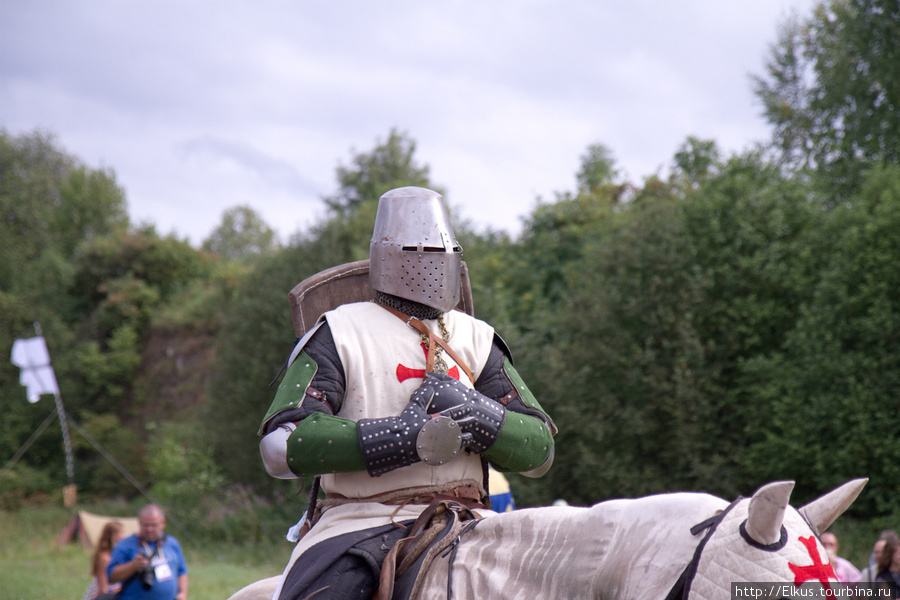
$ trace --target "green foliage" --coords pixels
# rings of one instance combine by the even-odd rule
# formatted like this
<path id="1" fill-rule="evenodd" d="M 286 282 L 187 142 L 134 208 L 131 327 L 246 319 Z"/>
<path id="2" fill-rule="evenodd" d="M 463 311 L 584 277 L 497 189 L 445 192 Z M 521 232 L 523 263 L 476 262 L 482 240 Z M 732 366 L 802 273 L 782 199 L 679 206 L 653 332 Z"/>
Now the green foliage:
<path id="1" fill-rule="evenodd" d="M 595 144 L 588 147 L 586 154 L 581 157 L 581 165 L 576 177 L 578 185 L 578 192 L 584 194 L 591 194 L 599 192 L 602 186 L 610 184 L 618 175 L 612 151 L 602 144 Z"/>
<path id="2" fill-rule="evenodd" d="M 208 276 L 191 280 L 183 287 L 177 290 L 154 311 L 152 325 L 155 330 L 173 333 L 187 329 L 198 330 L 213 333 L 219 330 L 225 317 L 225 311 L 238 293 L 244 279 L 251 272 L 252 266 L 247 261 L 227 260 L 219 260 L 210 262 Z"/>
<path id="3" fill-rule="evenodd" d="M 107 348 L 103 350 L 98 342 L 91 340 L 85 341 L 74 348 L 72 361 L 77 373 L 66 379 L 78 383 L 80 394 L 72 393 L 70 396 L 72 408 L 89 408 L 96 411 L 113 411 L 125 399 L 141 359 L 138 347 L 138 337 L 134 328 L 126 325 L 118 328 L 112 332 Z"/>
<path id="4" fill-rule="evenodd" d="M 59 379 L 66 382 L 66 402 L 75 410 L 116 411 L 123 417 L 137 409 L 128 403 L 133 399 L 133 382 L 141 361 L 143 344 L 154 316 L 177 294 L 189 288 L 209 271 L 204 257 L 186 242 L 170 237 L 160 238 L 151 228 L 136 232 L 123 232 L 91 239 L 80 245 L 73 258 L 74 272 L 68 298 L 72 331 L 77 339 L 69 342 L 69 352 L 61 354 L 55 361 Z"/>
<path id="5" fill-rule="evenodd" d="M 27 293 L 28 288 L 18 282 L 25 271 L 16 268 L 26 262 L 30 264 L 46 252 L 56 253 L 67 259 L 71 258 L 74 249 L 83 240 L 128 226 L 124 195 L 110 172 L 89 169 L 56 147 L 53 136 L 40 132 L 14 137 L 0 129 L 0 237 L 4 242 L 0 247 L 0 289 Z"/>
<path id="6" fill-rule="evenodd" d="M 717 173 L 721 165 L 721 153 L 714 140 L 702 140 L 691 135 L 675 154 L 674 159 L 673 177 L 675 181 L 688 188 L 696 190 L 699 186 L 711 176 Z"/>
<path id="7" fill-rule="evenodd" d="M 173 508 L 186 517 L 195 520 L 201 517 L 199 502 L 204 497 L 213 495 L 225 482 L 218 467 L 213 460 L 209 451 L 193 443 L 194 434 L 189 430 L 172 424 L 154 429 L 147 448 L 147 466 L 149 475 L 153 483 L 152 493 L 166 505 Z"/>
<path id="8" fill-rule="evenodd" d="M 89 169 L 82 165 L 78 165 L 68 173 L 68 177 L 61 183 L 59 191 L 59 204 L 51 214 L 49 225 L 52 238 L 59 242 L 65 255 L 71 256 L 79 244 L 84 240 L 104 235 L 108 235 L 118 230 L 124 230 L 128 224 L 124 192 L 118 185 L 112 172 Z"/>
<path id="9" fill-rule="evenodd" d="M 202 273 L 204 265 L 202 256 L 186 242 L 171 237 L 161 238 L 152 230 L 136 232 L 127 232 L 96 238 L 80 246 L 73 260 L 76 270 L 73 294 L 83 302 L 83 307 L 93 307 L 112 295 L 116 296 L 113 301 L 117 300 L 116 289 L 110 289 L 110 282 L 121 279 L 130 279 L 139 281 L 156 290 L 160 298 L 174 292 Z M 153 297 L 144 300 L 154 301 Z"/>
<path id="10" fill-rule="evenodd" d="M 203 243 L 203 249 L 214 253 L 224 258 L 233 259 L 245 258 L 273 250 L 276 245 L 275 231 L 248 205 L 241 205 L 229 209 L 224 212 L 221 222 Z"/>
<path id="11" fill-rule="evenodd" d="M 72 444 L 74 452 L 76 482 L 82 501 L 86 499 L 99 499 L 131 495 L 134 490 L 120 469 L 141 481 L 146 480 L 146 473 L 143 466 L 144 446 L 113 412 L 102 412 L 82 411 L 77 428 L 70 426 Z M 116 464 L 109 461 L 110 456 Z M 82 430 L 89 438 L 82 435 Z M 101 454 L 101 450 L 107 455 Z"/>
<path id="12" fill-rule="evenodd" d="M 814 490 L 830 487 L 850 476 L 871 478 L 864 494 L 852 509 L 862 514 L 884 513 L 898 506 L 894 483 L 900 475 L 900 455 L 892 425 L 900 408 L 897 391 L 900 386 L 900 280 L 896 267 L 900 249 L 896 233 L 900 224 L 900 167 L 876 170 L 867 177 L 866 185 L 849 202 L 829 212 L 814 244 L 823 266 L 811 288 L 810 299 L 799 312 L 795 327 L 789 333 L 783 348 L 746 365 L 753 399 L 771 418 L 765 427 L 760 427 L 745 459 L 756 473 L 776 468 L 797 479 L 800 493 L 813 494 Z"/>
<path id="13" fill-rule="evenodd" d="M 756 93 L 763 102 L 766 116 L 775 129 L 774 140 L 789 164 L 808 167 L 815 166 L 830 190 L 836 188 L 842 198 L 858 187 L 863 172 L 873 164 L 896 163 L 900 157 L 900 88 L 896 83 L 900 78 L 900 7 L 895 0 L 830 0 L 818 4 L 809 19 L 791 21 L 782 29 L 767 66 L 768 78 L 755 77 Z"/>
<path id="14" fill-rule="evenodd" d="M 534 295 L 545 301 L 539 313 L 526 309 L 518 317 L 545 318 L 547 335 L 519 337 L 520 372 L 533 374 L 538 395 L 560 427 L 556 465 L 543 484 L 520 483 L 531 501 L 547 502 L 562 489 L 567 499 L 579 503 L 679 489 L 703 489 L 726 496 L 752 492 L 762 482 L 749 479 L 739 460 L 748 424 L 766 414 L 746 405 L 741 386 L 741 364 L 771 347 L 779 347 L 806 298 L 815 265 L 807 236 L 818 215 L 805 188 L 751 154 L 720 163 L 715 148 L 690 139 L 678 159 L 687 167 L 674 175 L 672 186 L 650 178 L 629 203 L 615 203 L 617 188 L 610 187 L 605 203 L 591 197 L 560 197 L 558 204 L 539 208 L 535 215 L 553 215 L 553 219 L 534 219 L 521 238 L 539 249 L 569 250 L 544 264 L 521 246 L 513 251 L 530 259 L 533 268 L 516 272 L 520 289 L 555 282 Z"/>
<path id="15" fill-rule="evenodd" d="M 412 185 L 432 188 L 429 179 L 429 167 L 418 164 L 415 157 L 416 142 L 406 134 L 393 128 L 384 142 L 378 142 L 373 150 L 367 153 L 354 153 L 350 166 L 338 166 L 337 171 L 339 190 L 335 195 L 325 198 L 327 204 L 334 213 L 352 213 L 362 204 L 378 200 L 383 193 L 396 187 Z"/>
<path id="16" fill-rule="evenodd" d="M 683 233 L 682 207 L 667 199 L 643 198 L 639 195 L 628 208 L 607 214 L 592 233 L 591 242 L 567 278 L 568 297 L 559 296 L 555 325 L 558 342 L 543 350 L 550 368 L 542 378 L 546 404 L 561 430 L 558 440 L 558 467 L 552 471 L 552 487 L 565 492 L 568 501 L 585 504 L 601 497 L 638 495 L 681 487 L 698 479 L 692 471 L 703 468 L 702 458 L 707 455 L 703 428 L 707 414 L 703 389 L 698 389 L 704 374 L 703 350 L 694 322 L 704 291 L 704 280 L 698 277 L 689 262 L 693 254 L 691 242 Z"/>
<path id="17" fill-rule="evenodd" d="M 868 476 L 871 481 L 853 510 L 880 523 L 899 509 L 892 486 L 900 474 L 894 423 L 900 377 L 898 361 L 900 178 L 895 158 L 859 147 L 822 144 L 834 127 L 824 116 L 825 65 L 805 80 L 809 47 L 839 56 L 850 51 L 861 13 L 879 5 L 873 2 L 829 3 L 831 12 L 796 27 L 776 50 L 766 107 L 781 110 L 776 133 L 789 161 L 749 152 L 724 159 L 714 141 L 689 137 L 674 156 L 670 178 L 647 177 L 640 186 L 620 180 L 611 150 L 599 144 L 588 147 L 576 176 L 577 188 L 535 205 L 517 236 L 456 222 L 473 286 L 477 316 L 493 324 L 512 349 L 517 368 L 560 428 L 555 466 L 543 480 L 509 477 L 520 506 L 545 504 L 561 496 L 576 504 L 681 489 L 703 490 L 727 497 L 750 493 L 769 480 L 796 478 L 795 505 L 812 499 L 851 477 Z M 265 540 L 280 537 L 303 507 L 302 482 L 273 480 L 261 468 L 256 431 L 295 338 L 287 293 L 301 280 L 337 264 L 366 258 L 379 195 L 395 186 L 430 185 L 427 166 L 417 163 L 413 139 L 392 130 L 387 140 L 337 170 L 338 187 L 323 221 L 270 252 L 247 241 L 266 229 L 236 208 L 206 245 L 220 256 L 192 249 L 185 241 L 124 227 L 121 196 L 111 173 L 89 171 L 55 148 L 50 137 L 0 138 L 1 232 L 27 244 L 0 248 L 3 260 L 25 260 L 29 269 L 0 264 L 0 353 L 42 321 L 68 410 L 90 434 L 161 500 L 187 537 L 199 540 Z M 61 436 L 54 421 L 15 467 L 5 472 L 0 502 L 9 507 L 47 496 L 65 482 Z M 0 370 L 0 450 L 10 457 L 51 412 L 50 403 L 26 404 L 15 367 L 2 363 Z M 87 498 L 134 492 L 87 440 L 74 431 L 77 483 Z M 879 120 L 890 134 L 890 116 Z"/>
<path id="18" fill-rule="evenodd" d="M 34 503 L 40 499 L 49 497 L 53 494 L 58 492 L 59 485 L 46 470 L 30 467 L 24 464 L 18 464 L 0 472 L 0 510 L 15 510 L 20 508 L 28 502 Z"/>

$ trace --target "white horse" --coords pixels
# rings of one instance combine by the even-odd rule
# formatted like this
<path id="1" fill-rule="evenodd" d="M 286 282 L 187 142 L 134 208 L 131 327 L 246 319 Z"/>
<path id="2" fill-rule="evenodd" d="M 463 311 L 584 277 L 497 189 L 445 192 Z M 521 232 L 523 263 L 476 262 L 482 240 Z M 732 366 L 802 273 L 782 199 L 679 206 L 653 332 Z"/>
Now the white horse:
<path id="1" fill-rule="evenodd" d="M 672 493 L 630 500 L 612 500 L 589 507 L 551 507 L 519 510 L 485 518 L 461 535 L 455 548 L 433 562 L 416 596 L 416 600 L 479 599 L 506 598 L 631 600 L 636 599 L 732 599 L 732 586 L 745 582 L 830 585 L 837 582 L 827 555 L 818 537 L 856 499 L 867 479 L 855 479 L 797 510 L 788 504 L 794 482 L 774 482 L 760 488 L 751 498 L 740 498 L 732 503 L 710 495 L 698 493 Z M 230 600 L 270 600 L 281 578 L 277 576 L 253 583 L 232 596 Z"/>

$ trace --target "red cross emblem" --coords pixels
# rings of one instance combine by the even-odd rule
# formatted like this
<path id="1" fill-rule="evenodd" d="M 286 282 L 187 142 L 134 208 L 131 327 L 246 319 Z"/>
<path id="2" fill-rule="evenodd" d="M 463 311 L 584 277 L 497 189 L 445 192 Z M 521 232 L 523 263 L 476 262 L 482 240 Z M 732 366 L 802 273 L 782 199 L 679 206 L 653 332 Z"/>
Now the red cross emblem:
<path id="1" fill-rule="evenodd" d="M 813 564 L 805 566 L 800 566 L 789 562 L 789 568 L 794 574 L 795 578 L 794 582 L 796 587 L 807 581 L 817 580 L 822 584 L 827 596 L 830 597 L 835 593 L 831 590 L 829 579 L 837 579 L 833 566 L 829 563 L 823 563 L 820 557 L 814 536 L 807 537 L 798 537 L 798 539 L 806 548 L 812 560 Z"/>
<path id="2" fill-rule="evenodd" d="M 405 366 L 405 365 L 398 363 L 396 370 L 396 375 L 399 382 L 401 383 L 410 378 L 424 378 L 425 374 L 425 369 L 413 369 Z M 459 370 L 457 366 L 453 366 L 448 370 L 447 374 L 455 379 L 459 380 Z M 427 360 L 428 351 L 426 344 L 420 344 L 422 347 Z"/>

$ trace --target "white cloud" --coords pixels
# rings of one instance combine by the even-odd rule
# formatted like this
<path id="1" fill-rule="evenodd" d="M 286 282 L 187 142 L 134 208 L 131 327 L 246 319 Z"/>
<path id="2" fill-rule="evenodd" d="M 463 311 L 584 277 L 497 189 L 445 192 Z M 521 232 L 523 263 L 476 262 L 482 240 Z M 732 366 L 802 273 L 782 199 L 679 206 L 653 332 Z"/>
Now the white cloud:
<path id="1" fill-rule="evenodd" d="M 321 197 L 335 191 L 335 166 L 349 161 L 351 150 L 368 151 L 395 126 L 418 142 L 418 160 L 430 164 L 434 181 L 447 189 L 450 201 L 472 220 L 515 231 L 538 197 L 573 188 L 580 157 L 592 142 L 607 145 L 634 181 L 665 167 L 688 134 L 715 139 L 727 150 L 740 150 L 766 134 L 746 76 L 761 71 L 767 46 L 775 39 L 776 25 L 792 7 L 804 14 L 812 0 L 598 2 L 593 0 L 449 0 L 440 3 L 346 0 L 339 2 L 246 1 L 102 0 L 0 0 L 0 125 L 15 135 L 40 128 L 55 132 L 64 147 L 90 165 L 113 168 L 126 191 L 132 217 L 199 242 L 217 225 L 225 208 L 248 203 L 286 238 L 322 215 Z"/>

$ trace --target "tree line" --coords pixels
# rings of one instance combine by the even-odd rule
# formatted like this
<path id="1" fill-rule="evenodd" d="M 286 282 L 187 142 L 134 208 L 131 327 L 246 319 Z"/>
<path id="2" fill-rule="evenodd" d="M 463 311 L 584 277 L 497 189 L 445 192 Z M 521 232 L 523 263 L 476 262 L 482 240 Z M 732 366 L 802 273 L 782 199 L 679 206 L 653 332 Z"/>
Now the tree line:
<path id="1" fill-rule="evenodd" d="M 811 499 L 853 477 L 871 478 L 852 512 L 868 518 L 900 514 L 897 416 L 900 411 L 900 162 L 900 85 L 900 7 L 890 0 L 832 0 L 785 24 L 754 87 L 773 131 L 770 142 L 726 157 L 712 140 L 688 138 L 672 158 L 670 173 L 627 182 L 617 172 L 613 151 L 599 143 L 585 150 L 573 189 L 536 203 L 516 237 L 475 222 L 454 222 L 472 278 L 476 315 L 492 324 L 512 349 L 517 367 L 558 426 L 556 466 L 541 480 L 510 477 L 520 505 L 539 505 L 562 497 L 574 505 L 675 490 L 704 490 L 730 499 L 771 480 L 795 479 L 795 503 Z M 378 196 L 399 184 L 436 188 L 411 136 L 394 129 L 369 151 L 356 153 L 336 171 L 336 192 L 323 200 L 328 212 L 318 224 L 277 246 L 268 227 L 247 207 L 232 208 L 201 248 L 128 220 L 125 197 L 112 171 L 90 169 L 62 151 L 49 133 L 0 134 L 0 347 L 7 357 L 14 339 L 33 335 L 32 322 L 43 325 L 68 411 L 132 473 L 185 514 L 209 514 L 211 503 L 250 506 L 262 501 L 296 508 L 298 484 L 272 481 L 260 466 L 255 432 L 274 392 L 270 387 L 294 342 L 287 292 L 300 280 L 336 264 L 366 258 Z M 59 435 L 50 428 L 0 481 L 0 502 L 11 505 L 60 486 L 64 477 Z M 12 456 L 53 407 L 26 404 L 16 368 L 0 363 L 0 458 Z M 104 496 L 134 491 L 83 439 L 76 458 L 78 485 L 85 495 Z"/>

